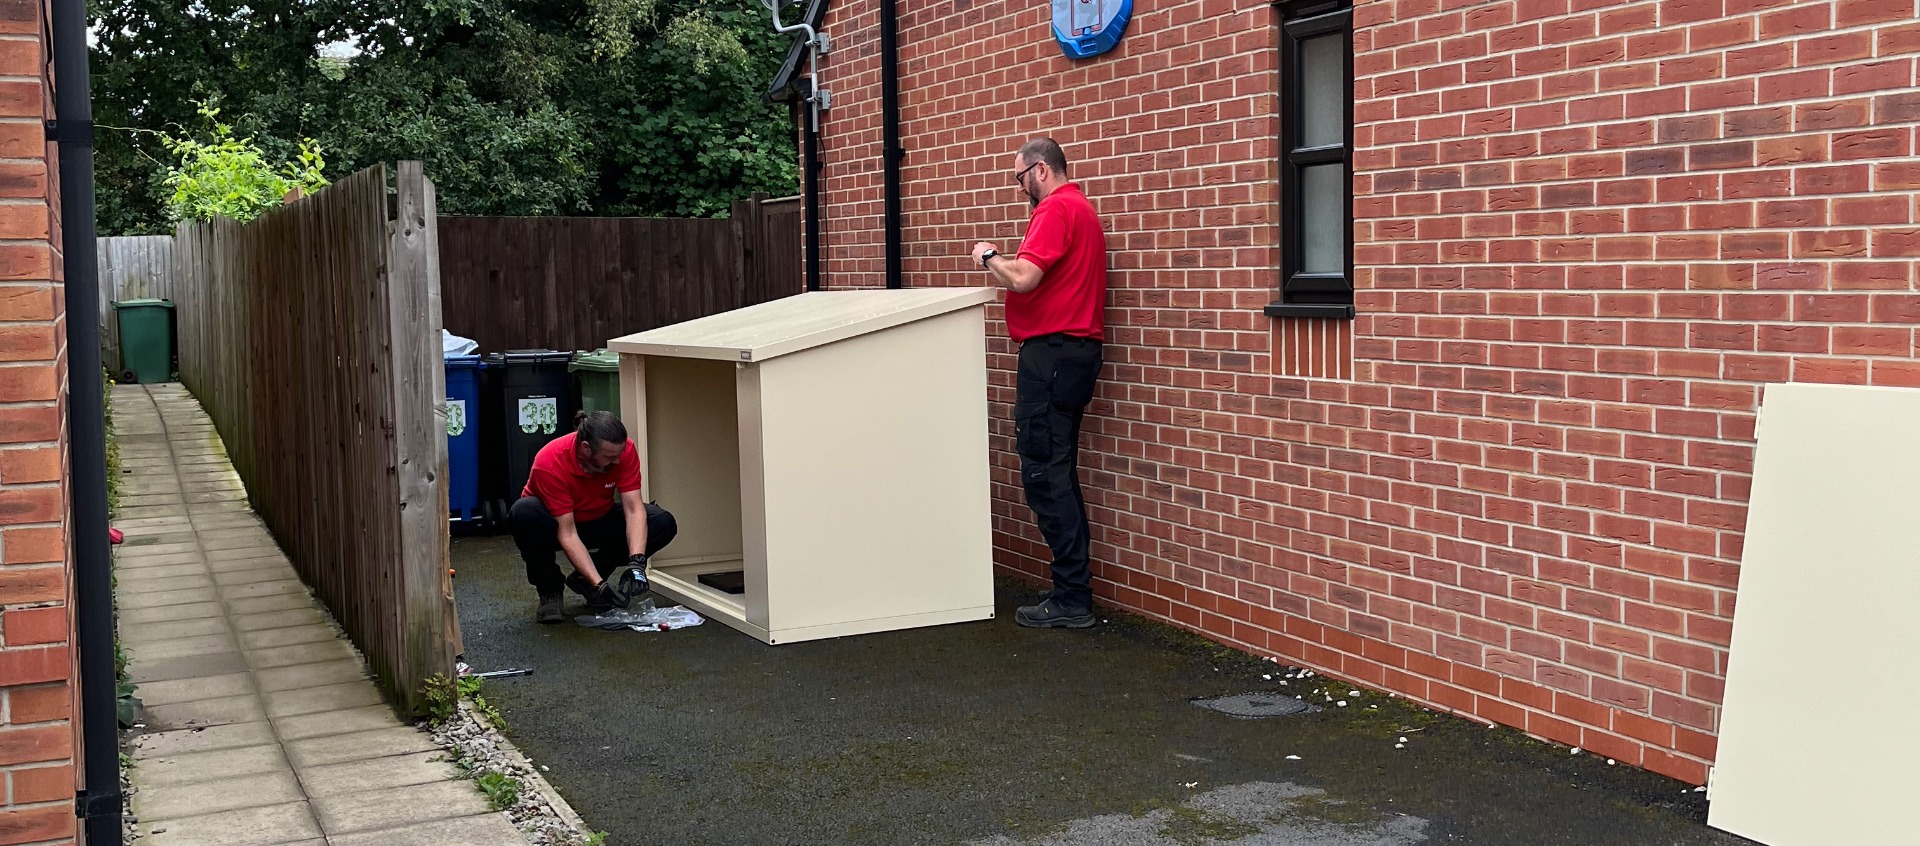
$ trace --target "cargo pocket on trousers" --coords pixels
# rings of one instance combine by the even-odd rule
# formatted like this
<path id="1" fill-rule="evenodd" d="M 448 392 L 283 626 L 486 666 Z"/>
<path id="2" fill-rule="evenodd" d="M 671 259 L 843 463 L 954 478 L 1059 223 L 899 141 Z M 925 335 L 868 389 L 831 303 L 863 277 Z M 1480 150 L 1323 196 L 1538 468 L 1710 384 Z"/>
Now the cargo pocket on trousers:
<path id="1" fill-rule="evenodd" d="M 1051 403 L 1045 399 L 1040 401 L 1016 403 L 1014 408 L 1016 452 L 1023 458 L 1035 462 L 1045 462 L 1049 459 L 1051 435 L 1050 429 Z"/>

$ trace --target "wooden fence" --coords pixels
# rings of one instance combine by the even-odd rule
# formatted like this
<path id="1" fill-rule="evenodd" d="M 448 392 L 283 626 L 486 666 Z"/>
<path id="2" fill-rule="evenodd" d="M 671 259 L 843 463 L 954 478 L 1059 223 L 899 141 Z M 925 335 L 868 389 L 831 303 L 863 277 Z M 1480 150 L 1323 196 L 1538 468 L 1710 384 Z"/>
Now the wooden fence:
<path id="1" fill-rule="evenodd" d="M 770 199 L 760 195 L 733 203 L 730 219 L 442 217 L 440 221 L 444 324 L 450 332 L 475 340 L 483 351 L 540 348 L 566 350 L 598 348 L 612 338 L 799 293 L 803 286 L 801 258 L 801 204 L 797 198 Z"/>
<path id="2" fill-rule="evenodd" d="M 164 235 L 101 238 L 97 240 L 97 256 L 100 285 L 99 310 L 104 365 L 117 374 L 120 369 L 118 325 L 112 304 L 117 301 L 148 298 L 171 299 L 173 289 L 171 260 L 173 237 Z"/>
<path id="3" fill-rule="evenodd" d="M 245 225 L 227 221 L 179 227 L 173 261 L 182 379 L 211 416 L 257 510 L 305 580 L 348 632 L 403 713 L 417 709 L 422 681 L 435 674 L 452 674 L 457 634 L 448 568 L 445 416 L 434 190 L 418 162 L 400 162 L 391 214 L 387 168 L 372 167 Z"/>

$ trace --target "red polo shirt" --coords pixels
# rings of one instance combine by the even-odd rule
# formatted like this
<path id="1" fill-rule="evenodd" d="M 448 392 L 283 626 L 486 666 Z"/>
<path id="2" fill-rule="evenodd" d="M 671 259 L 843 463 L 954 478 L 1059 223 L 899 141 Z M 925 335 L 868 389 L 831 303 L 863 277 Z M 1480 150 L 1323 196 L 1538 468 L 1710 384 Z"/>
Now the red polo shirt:
<path id="1" fill-rule="evenodd" d="M 609 514 L 617 501 L 619 493 L 638 491 L 641 487 L 640 463 L 633 442 L 629 439 L 617 462 L 605 474 L 589 474 L 582 468 L 574 450 L 578 435 L 569 433 L 549 443 L 538 452 L 522 495 L 539 498 L 553 517 L 572 512 L 577 523 L 584 523 Z"/>
<path id="2" fill-rule="evenodd" d="M 1043 335 L 1059 333 L 1104 340 L 1104 309 L 1107 285 L 1106 249 L 1103 229 L 1089 200 L 1075 183 L 1066 183 L 1050 194 L 1033 209 L 1026 237 L 1021 242 L 1018 257 L 1034 263 L 1043 272 L 1039 286 L 1029 293 L 1008 293 L 1005 310 L 1009 336 L 1016 342 Z"/>

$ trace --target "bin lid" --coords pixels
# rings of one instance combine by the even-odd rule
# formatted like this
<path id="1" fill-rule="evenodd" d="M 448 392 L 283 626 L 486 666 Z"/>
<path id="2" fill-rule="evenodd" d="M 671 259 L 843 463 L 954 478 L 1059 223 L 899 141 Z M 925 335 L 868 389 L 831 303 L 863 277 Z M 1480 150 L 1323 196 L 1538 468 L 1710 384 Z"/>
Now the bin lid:
<path id="1" fill-rule="evenodd" d="M 115 309 L 146 307 L 153 307 L 174 308 L 174 304 L 170 300 L 162 299 L 134 299 L 113 302 Z"/>
<path id="2" fill-rule="evenodd" d="M 483 367 L 481 355 L 448 355 L 444 357 L 445 367 L 452 369 L 478 369 Z"/>
<path id="3" fill-rule="evenodd" d="M 509 350 L 503 354 L 505 361 L 509 364 L 546 364 L 550 363 L 563 364 L 568 362 L 570 357 L 568 353 L 543 349 L 533 350 Z"/>
<path id="4" fill-rule="evenodd" d="M 972 287 L 809 292 L 611 340 L 608 347 L 615 352 L 718 360 L 756 362 L 992 302 L 998 298 L 998 288 Z"/>
<path id="5" fill-rule="evenodd" d="M 570 372 L 584 371 L 617 373 L 619 369 L 618 354 L 604 348 L 592 351 L 579 351 L 575 353 L 569 368 Z"/>

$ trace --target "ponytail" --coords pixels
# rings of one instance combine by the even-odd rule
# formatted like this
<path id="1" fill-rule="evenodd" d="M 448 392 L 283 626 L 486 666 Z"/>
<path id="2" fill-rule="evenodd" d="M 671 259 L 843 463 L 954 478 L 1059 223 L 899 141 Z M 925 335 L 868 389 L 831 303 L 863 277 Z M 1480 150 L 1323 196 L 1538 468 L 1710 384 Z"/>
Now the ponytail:
<path id="1" fill-rule="evenodd" d="M 596 448 L 602 444 L 625 444 L 628 438 L 628 433 L 622 422 L 610 411 L 597 411 L 590 413 L 581 410 L 575 414 L 576 435 L 580 442 L 587 444 L 591 448 Z"/>

